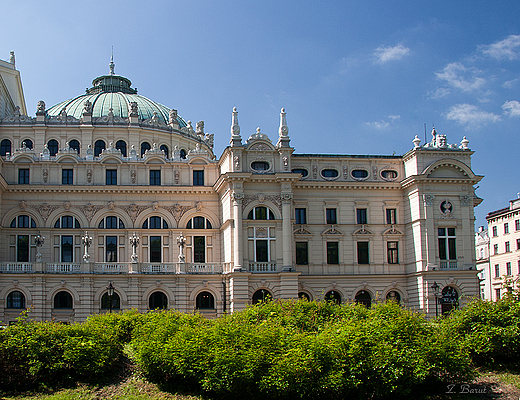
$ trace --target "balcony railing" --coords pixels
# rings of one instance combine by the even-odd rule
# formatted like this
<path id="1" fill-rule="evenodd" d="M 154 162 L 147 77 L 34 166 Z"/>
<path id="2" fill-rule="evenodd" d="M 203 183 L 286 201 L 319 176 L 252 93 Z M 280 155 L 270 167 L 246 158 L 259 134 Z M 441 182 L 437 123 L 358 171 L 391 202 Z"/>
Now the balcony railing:
<path id="1" fill-rule="evenodd" d="M 216 263 L 186 263 L 185 266 L 186 267 L 185 272 L 189 274 L 220 274 L 223 272 L 223 268 L 222 264 Z"/>
<path id="2" fill-rule="evenodd" d="M 130 267 L 131 263 L 95 263 L 94 268 L 94 273 L 120 274 L 124 273 L 128 273 L 132 270 L 131 269 Z"/>
<path id="3" fill-rule="evenodd" d="M 32 263 L 24 262 L 3 262 L 5 263 L 0 263 L 0 272 L 11 273 L 29 273 L 33 272 L 33 270 Z"/>
<path id="4" fill-rule="evenodd" d="M 249 272 L 263 273 L 267 273 L 276 272 L 277 270 L 277 266 L 276 262 L 249 262 Z"/>
<path id="5" fill-rule="evenodd" d="M 81 264 L 79 263 L 47 263 L 46 266 L 46 272 L 49 273 L 80 273 L 81 271 Z"/>
<path id="6" fill-rule="evenodd" d="M 458 268 L 457 263 L 457 261 L 440 261 L 440 268 L 441 270 L 446 269 L 456 269 Z"/>

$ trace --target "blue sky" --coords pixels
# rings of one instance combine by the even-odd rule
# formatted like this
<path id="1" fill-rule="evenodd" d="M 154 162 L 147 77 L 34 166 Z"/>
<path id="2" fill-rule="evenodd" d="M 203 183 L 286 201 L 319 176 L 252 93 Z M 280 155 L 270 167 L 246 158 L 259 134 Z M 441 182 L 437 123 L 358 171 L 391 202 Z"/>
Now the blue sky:
<path id="1" fill-rule="evenodd" d="M 484 225 L 487 212 L 505 207 L 519 193 L 520 55 L 520 1 L 369 1 L 197 1 L 94 1 L 85 2 L 33 1 L 8 2 L 2 5 L 0 59 L 8 60 L 10 49 L 15 51 L 17 68 L 21 71 L 28 111 L 33 116 L 40 98 L 49 106 L 83 93 L 95 77 L 107 73 L 112 45 L 114 49 L 115 73 L 129 78 L 141 94 L 178 111 L 183 118 L 195 122 L 204 119 L 206 132 L 215 133 L 215 151 L 218 156 L 229 142 L 232 107 L 238 107 L 242 138 L 247 138 L 258 127 L 276 141 L 280 107 L 285 107 L 291 142 L 297 153 L 403 154 L 413 147 L 412 140 L 416 134 L 424 140 L 424 123 L 429 133 L 434 123 L 438 132 L 446 134 L 449 143 L 459 143 L 465 135 L 474 154 L 472 168 L 476 174 L 485 175 L 476 193 L 485 200 L 475 211 L 478 225 Z"/>

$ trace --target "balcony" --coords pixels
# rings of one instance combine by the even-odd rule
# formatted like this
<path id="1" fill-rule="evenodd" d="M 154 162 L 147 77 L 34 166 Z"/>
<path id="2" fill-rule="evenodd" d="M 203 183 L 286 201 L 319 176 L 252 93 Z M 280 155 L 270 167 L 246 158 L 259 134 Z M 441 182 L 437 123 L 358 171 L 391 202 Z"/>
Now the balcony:
<path id="1" fill-rule="evenodd" d="M 190 274 L 223 274 L 223 268 L 222 264 L 216 263 L 185 263 L 185 273 Z"/>
<path id="2" fill-rule="evenodd" d="M 453 270 L 458 268 L 457 261 L 440 261 L 440 269 L 443 270 Z"/>
<path id="3" fill-rule="evenodd" d="M 80 273 L 81 271 L 81 264 L 79 263 L 47 263 L 46 266 L 46 272 L 49 273 Z"/>
<path id="4" fill-rule="evenodd" d="M 131 267 L 131 263 L 95 263 L 93 272 L 101 274 L 121 274 L 128 273 L 132 270 Z"/>
<path id="5" fill-rule="evenodd" d="M 5 273 L 31 273 L 33 272 L 33 268 L 32 263 L 26 262 L 3 262 L 5 263 L 0 263 L 0 272 Z"/>
<path id="6" fill-rule="evenodd" d="M 180 272 L 178 267 L 179 263 L 141 263 L 141 273 L 148 274 L 175 274 Z"/>
<path id="7" fill-rule="evenodd" d="M 260 273 L 270 273 L 277 272 L 277 266 L 276 262 L 249 262 L 249 272 Z"/>

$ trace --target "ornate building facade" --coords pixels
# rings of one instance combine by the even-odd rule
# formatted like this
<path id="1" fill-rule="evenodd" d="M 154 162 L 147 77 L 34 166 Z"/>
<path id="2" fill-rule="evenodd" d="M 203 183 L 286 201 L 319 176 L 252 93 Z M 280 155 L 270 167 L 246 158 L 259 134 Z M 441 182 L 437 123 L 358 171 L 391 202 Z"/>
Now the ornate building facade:
<path id="1" fill-rule="evenodd" d="M 236 109 L 232 110 L 230 144 L 217 159 L 213 149 L 213 135 L 205 132 L 203 120 L 193 127 L 173 110 L 137 94 L 129 79 L 115 74 L 112 61 L 109 74 L 96 78 L 87 93 L 49 108 L 40 100 L 35 117 L 26 116 L 20 104 L 2 118 L 0 128 L 0 322 L 11 323 L 24 308 L 37 320 L 83 321 L 90 314 L 109 310 L 171 308 L 213 316 L 242 309 L 247 305 L 268 298 L 355 301 L 367 304 L 391 298 L 431 316 L 479 294 L 479 283 L 476 275 L 473 208 L 480 203 L 472 187 L 482 178 L 471 171 L 471 151 L 465 138 L 458 144 L 448 144 L 445 136 L 432 131 L 432 141 L 423 145 L 416 136 L 410 150 L 403 156 L 299 154 L 291 147 L 286 114 L 282 108 L 276 142 L 259 129 L 243 139 Z"/>

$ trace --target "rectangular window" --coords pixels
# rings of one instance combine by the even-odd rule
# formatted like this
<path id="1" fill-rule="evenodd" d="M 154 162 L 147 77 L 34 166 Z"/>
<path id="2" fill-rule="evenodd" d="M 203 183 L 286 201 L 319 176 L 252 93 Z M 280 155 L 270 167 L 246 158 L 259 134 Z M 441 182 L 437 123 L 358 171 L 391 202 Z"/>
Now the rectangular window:
<path id="1" fill-rule="evenodd" d="M 495 278 L 499 278 L 500 276 L 500 269 L 499 264 L 496 264 L 495 267 Z"/>
<path id="2" fill-rule="evenodd" d="M 298 224 L 305 224 L 307 223 L 306 218 L 306 208 L 295 208 L 295 223 Z"/>
<path id="3" fill-rule="evenodd" d="M 493 226 L 492 229 L 492 233 L 493 237 L 497 237 L 498 235 L 498 233 L 497 226 Z"/>
<path id="4" fill-rule="evenodd" d="M 205 236 L 196 236 L 194 237 L 193 238 L 193 261 L 197 263 L 205 263 L 205 252 L 206 248 L 205 243 Z"/>
<path id="5" fill-rule="evenodd" d="M 520 258 L 518 261 L 518 270 L 517 272 L 520 276 Z"/>
<path id="6" fill-rule="evenodd" d="M 107 236 L 106 239 L 106 262 L 117 262 L 117 236 Z"/>
<path id="7" fill-rule="evenodd" d="M 363 209 L 356 209 L 357 223 L 358 224 L 367 224 L 367 209 L 365 208 L 361 208 Z"/>
<path id="8" fill-rule="evenodd" d="M 308 242 L 296 242 L 296 264 L 299 265 L 308 265 Z"/>
<path id="9" fill-rule="evenodd" d="M 150 239 L 150 262 L 160 262 L 162 261 L 161 252 L 161 237 L 159 236 L 151 236 Z"/>
<path id="10" fill-rule="evenodd" d="M 506 254 L 508 252 L 510 252 L 510 242 L 508 241 L 509 242 L 505 242 L 505 250 Z"/>
<path id="11" fill-rule="evenodd" d="M 397 264 L 399 263 L 398 252 L 398 242 L 387 242 L 387 259 L 389 264 Z"/>
<path id="12" fill-rule="evenodd" d="M 65 235 L 61 237 L 61 262 L 73 262 L 73 236 L 65 236 Z"/>
<path id="13" fill-rule="evenodd" d="M 29 184 L 29 169 L 19 169 L 18 172 L 18 184 Z"/>
<path id="14" fill-rule="evenodd" d="M 506 265 L 506 275 L 510 276 L 512 275 L 512 271 L 511 262 L 507 262 Z"/>
<path id="15" fill-rule="evenodd" d="M 106 169 L 106 185 L 117 185 L 117 170 Z"/>
<path id="16" fill-rule="evenodd" d="M 157 186 L 161 185 L 161 171 L 159 170 L 150 170 L 150 185 L 153 186 Z"/>
<path id="17" fill-rule="evenodd" d="M 62 184 L 65 185 L 72 185 L 73 183 L 73 169 L 62 169 Z"/>
<path id="18" fill-rule="evenodd" d="M 357 248 L 358 264 L 369 264 L 369 242 L 357 242 Z"/>
<path id="19" fill-rule="evenodd" d="M 497 255 L 498 253 L 498 244 L 494 244 L 493 249 L 494 251 L 494 255 Z"/>
<path id="20" fill-rule="evenodd" d="M 389 224 L 396 224 L 396 209 L 386 209 L 386 223 Z"/>
<path id="21" fill-rule="evenodd" d="M 256 252 L 255 254 L 256 258 L 256 262 L 267 262 L 269 261 L 268 248 L 268 241 L 266 240 L 256 240 Z"/>
<path id="22" fill-rule="evenodd" d="M 516 220 L 515 221 L 515 230 L 518 231 L 520 230 L 520 219 Z"/>
<path id="23" fill-rule="evenodd" d="M 495 292 L 496 300 L 500 300 L 500 298 L 501 294 L 500 289 L 495 289 Z"/>
<path id="24" fill-rule="evenodd" d="M 327 264 L 339 264 L 339 243 L 337 242 L 327 242 Z"/>
<path id="25" fill-rule="evenodd" d="M 520 239 L 517 239 L 516 242 L 516 250 L 520 250 Z"/>
<path id="26" fill-rule="evenodd" d="M 510 224 L 506 223 L 504 225 L 504 234 L 508 234 L 509 232 L 509 225 Z"/>
<path id="27" fill-rule="evenodd" d="M 193 173 L 193 185 L 196 186 L 204 186 L 204 171 L 202 170 L 194 170 Z"/>
<path id="28" fill-rule="evenodd" d="M 455 228 L 438 228 L 438 234 L 439 256 L 440 260 L 456 260 L 456 243 Z"/>
<path id="29" fill-rule="evenodd" d="M 29 236 L 27 235 L 18 235 L 17 238 L 17 261 L 20 262 L 28 262 L 29 260 Z"/>
<path id="30" fill-rule="evenodd" d="M 337 213 L 336 208 L 327 208 L 326 211 L 326 224 L 337 224 Z"/>

